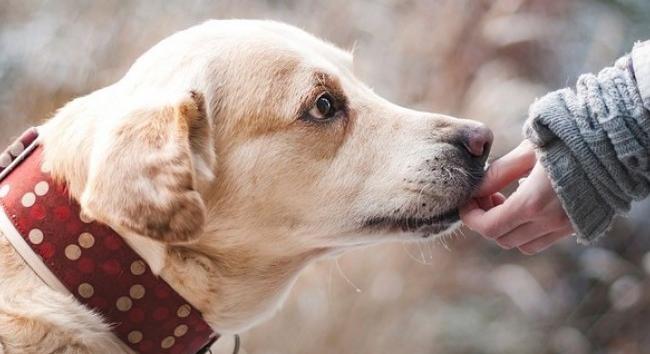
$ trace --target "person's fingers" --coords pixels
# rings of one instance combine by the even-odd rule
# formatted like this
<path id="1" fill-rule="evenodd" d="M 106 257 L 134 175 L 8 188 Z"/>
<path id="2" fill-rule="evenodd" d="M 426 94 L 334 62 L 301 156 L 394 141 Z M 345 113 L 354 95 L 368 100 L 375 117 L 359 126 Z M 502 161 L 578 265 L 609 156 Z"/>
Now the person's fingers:
<path id="1" fill-rule="evenodd" d="M 509 232 L 518 226 L 528 221 L 518 214 L 518 208 L 513 207 L 513 203 L 510 203 L 511 199 L 507 199 L 503 204 L 496 206 L 489 210 L 484 210 L 479 207 L 472 209 L 464 209 L 461 215 L 463 222 L 471 229 L 479 233 L 483 236 L 489 239 L 495 239 Z"/>
<path id="2" fill-rule="evenodd" d="M 496 239 L 496 243 L 501 247 L 505 249 L 510 249 L 521 246 L 552 232 L 560 228 L 561 226 L 554 229 L 552 225 L 542 225 L 538 222 L 528 222 L 521 225 L 504 235 Z"/>
<path id="3" fill-rule="evenodd" d="M 462 219 L 462 215 L 468 212 L 477 208 L 480 208 L 477 198 L 472 198 L 463 206 L 459 208 L 459 211 Z"/>
<path id="4" fill-rule="evenodd" d="M 499 192 L 497 192 L 490 197 L 492 201 L 493 206 L 497 206 L 502 204 L 504 203 L 506 199 L 505 195 Z"/>
<path id="5" fill-rule="evenodd" d="M 528 173 L 533 167 L 537 161 L 534 149 L 529 142 L 526 140 L 507 154 L 491 163 L 486 173 L 484 180 L 475 196 L 487 196 L 499 191 L 504 188 L 513 181 L 518 179 Z"/>
<path id="6" fill-rule="evenodd" d="M 491 209 L 496 206 L 503 204 L 505 202 L 506 198 L 502 193 L 496 193 L 489 196 L 477 198 L 476 199 L 478 203 L 479 207 L 486 211 Z"/>
<path id="7" fill-rule="evenodd" d="M 487 197 L 483 197 L 475 198 L 475 199 L 479 207 L 484 210 L 488 210 L 494 207 L 496 205 L 495 204 L 492 199 L 492 196 L 485 196 Z"/>
<path id="8" fill-rule="evenodd" d="M 557 242 L 572 235 L 573 231 L 571 228 L 564 228 L 564 229 L 550 233 L 527 243 L 518 247 L 521 252 L 526 255 L 532 255 L 536 254 L 545 250 Z"/>
<path id="9" fill-rule="evenodd" d="M 505 202 L 506 198 L 502 193 L 497 193 L 486 197 L 474 198 L 467 202 L 467 204 L 460 208 L 460 212 L 461 218 L 471 210 L 476 208 L 480 208 L 484 210 L 488 210 Z"/>

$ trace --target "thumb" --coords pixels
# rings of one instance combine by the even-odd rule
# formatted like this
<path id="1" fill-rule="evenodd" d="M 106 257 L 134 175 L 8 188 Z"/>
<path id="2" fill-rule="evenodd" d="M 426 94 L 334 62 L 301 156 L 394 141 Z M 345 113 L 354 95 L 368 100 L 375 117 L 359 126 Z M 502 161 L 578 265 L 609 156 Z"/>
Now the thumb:
<path id="1" fill-rule="evenodd" d="M 484 179 L 475 196 L 480 197 L 491 195 L 503 189 L 509 184 L 527 174 L 534 166 L 537 160 L 534 150 L 530 142 L 524 140 L 521 144 L 507 154 L 491 163 L 487 171 Z"/>

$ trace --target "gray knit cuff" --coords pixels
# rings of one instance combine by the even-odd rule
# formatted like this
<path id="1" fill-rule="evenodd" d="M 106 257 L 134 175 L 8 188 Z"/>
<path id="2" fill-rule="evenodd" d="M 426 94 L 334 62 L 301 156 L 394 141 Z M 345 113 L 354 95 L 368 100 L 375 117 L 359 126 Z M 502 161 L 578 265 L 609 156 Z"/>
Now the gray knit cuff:
<path id="1" fill-rule="evenodd" d="M 615 214 L 614 209 L 602 199 L 572 152 L 565 143 L 554 134 L 546 125 L 549 119 L 570 119 L 571 115 L 563 104 L 558 91 L 547 95 L 533 104 L 530 109 L 530 117 L 524 128 L 524 133 L 527 138 L 536 145 L 539 159 L 550 178 L 552 185 L 562 204 L 576 233 L 579 242 L 587 244 L 604 234 L 609 228 Z"/>
<path id="2" fill-rule="evenodd" d="M 650 117 L 644 107 L 636 86 L 628 56 L 618 60 L 615 66 L 604 69 L 597 75 L 588 74 L 580 76 L 575 90 L 565 89 L 549 93 L 530 107 L 529 118 L 524 127 L 524 135 L 537 146 L 540 158 L 565 209 L 580 241 L 587 243 L 596 239 L 607 231 L 614 216 L 628 211 L 632 200 L 642 199 L 650 193 L 650 143 L 649 139 Z"/>

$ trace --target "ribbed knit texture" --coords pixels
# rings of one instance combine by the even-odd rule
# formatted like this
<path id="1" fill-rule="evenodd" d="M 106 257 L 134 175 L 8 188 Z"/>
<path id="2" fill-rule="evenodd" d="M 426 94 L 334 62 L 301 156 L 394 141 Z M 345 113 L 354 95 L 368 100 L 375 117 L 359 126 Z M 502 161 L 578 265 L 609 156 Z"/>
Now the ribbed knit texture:
<path id="1" fill-rule="evenodd" d="M 549 93 L 531 105 L 528 119 L 524 127 L 524 135 L 538 147 L 541 162 L 545 168 L 581 242 L 588 243 L 603 235 L 609 228 L 615 215 L 627 212 L 632 201 L 645 198 L 650 192 L 650 113 L 644 108 L 642 99 L 638 91 L 630 56 L 626 56 L 619 59 L 614 66 L 606 68 L 596 75 L 590 74 L 582 75 L 578 80 L 575 91 L 568 88 Z"/>

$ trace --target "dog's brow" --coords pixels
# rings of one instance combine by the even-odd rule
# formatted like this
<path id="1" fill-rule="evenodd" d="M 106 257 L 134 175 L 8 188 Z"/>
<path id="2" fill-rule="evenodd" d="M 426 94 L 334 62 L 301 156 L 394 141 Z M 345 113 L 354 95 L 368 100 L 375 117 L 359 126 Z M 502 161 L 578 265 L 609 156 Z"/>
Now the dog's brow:
<path id="1" fill-rule="evenodd" d="M 311 86 L 306 93 L 301 99 L 301 103 L 296 113 L 298 117 L 305 111 L 309 109 L 318 95 L 326 91 L 340 101 L 343 105 L 347 105 L 347 98 L 337 77 L 324 71 L 315 71 L 312 75 L 312 81 Z"/>
<path id="2" fill-rule="evenodd" d="M 319 71 L 314 74 L 316 84 L 316 88 L 325 88 L 329 90 L 331 94 L 338 98 L 345 98 L 340 82 L 336 77 L 328 73 Z"/>

